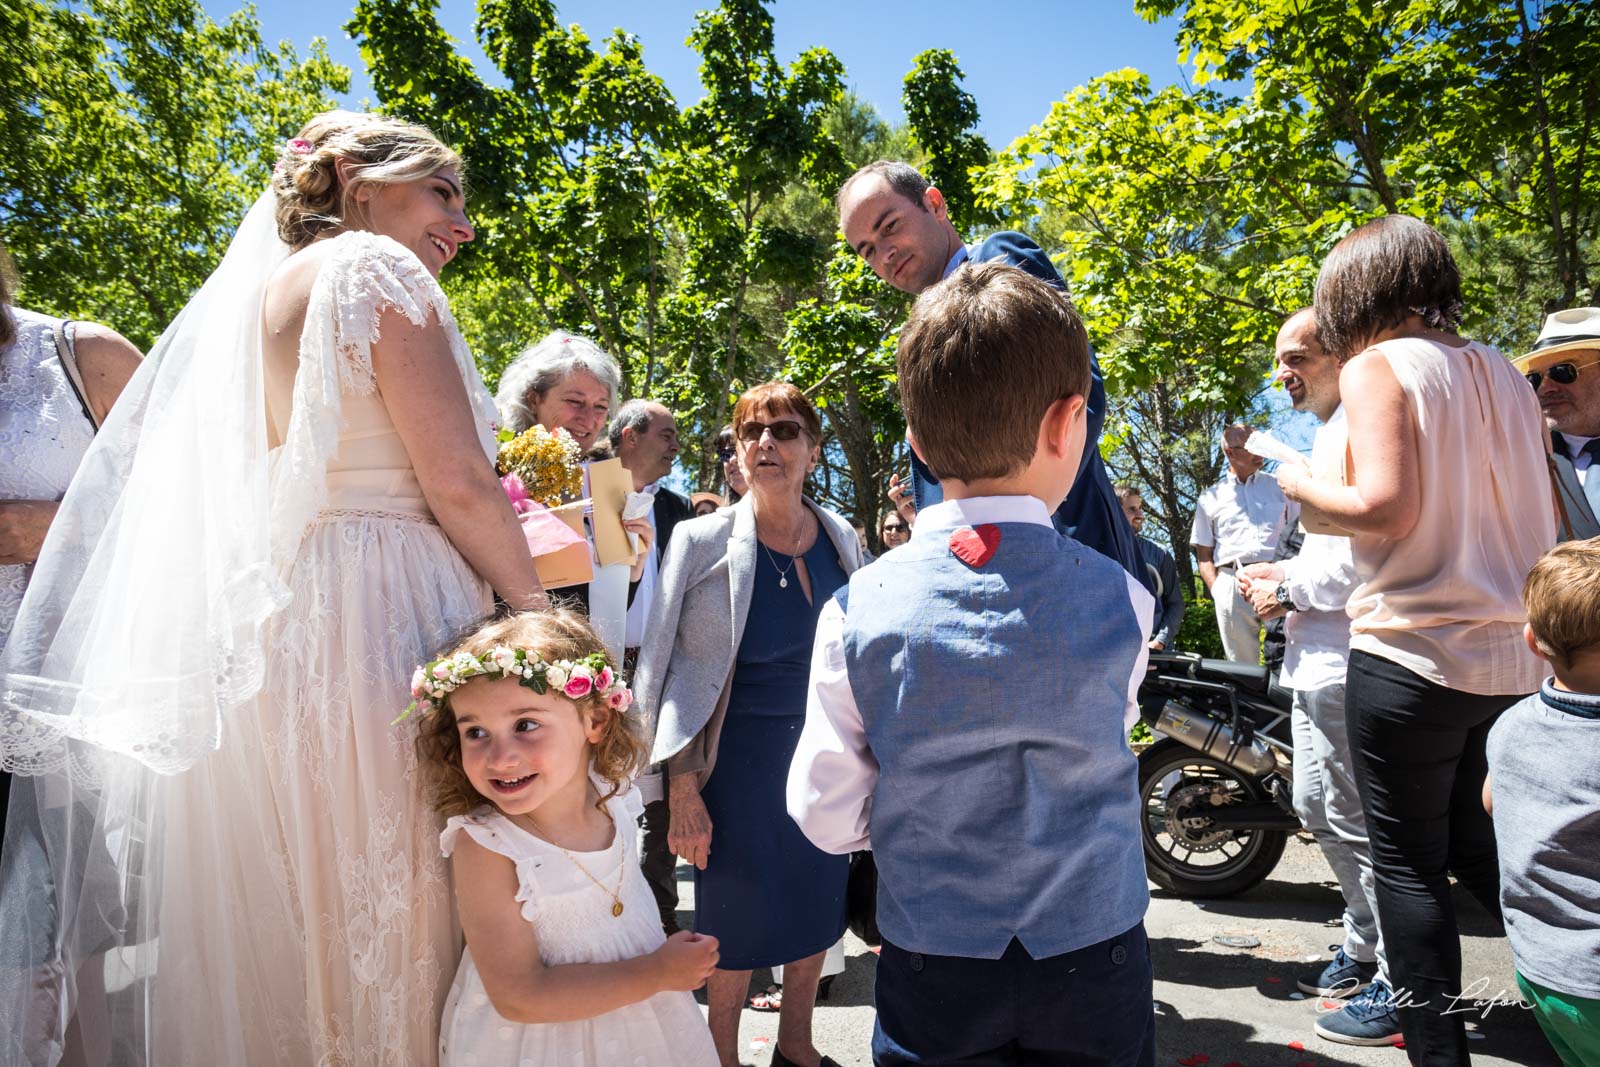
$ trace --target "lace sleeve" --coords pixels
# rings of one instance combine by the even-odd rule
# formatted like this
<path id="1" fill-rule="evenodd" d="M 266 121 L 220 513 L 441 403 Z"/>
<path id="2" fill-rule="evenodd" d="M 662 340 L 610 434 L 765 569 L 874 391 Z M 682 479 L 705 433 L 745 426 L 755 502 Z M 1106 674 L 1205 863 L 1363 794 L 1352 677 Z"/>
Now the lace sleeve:
<path id="1" fill-rule="evenodd" d="M 528 850 L 525 843 L 516 835 L 509 832 L 502 817 L 484 812 L 476 812 L 472 815 L 451 817 L 440 835 L 440 850 L 446 858 L 451 856 L 456 846 L 459 834 L 464 831 L 479 845 L 487 850 L 504 856 L 514 863 L 518 882 L 518 888 L 515 898 L 520 905 L 523 918 L 531 922 L 538 910 L 539 892 L 536 873 L 539 862 Z"/>
<path id="2" fill-rule="evenodd" d="M 329 285 L 328 304 L 333 313 L 334 341 L 339 357 L 340 390 L 355 394 L 370 394 L 376 386 L 371 354 L 372 344 L 378 340 L 380 320 L 386 311 L 394 310 L 419 327 L 434 317 L 444 323 L 449 315 L 447 301 L 439 285 L 412 252 L 390 238 L 364 231 L 351 231 L 336 239 L 340 246 L 322 272 Z"/>

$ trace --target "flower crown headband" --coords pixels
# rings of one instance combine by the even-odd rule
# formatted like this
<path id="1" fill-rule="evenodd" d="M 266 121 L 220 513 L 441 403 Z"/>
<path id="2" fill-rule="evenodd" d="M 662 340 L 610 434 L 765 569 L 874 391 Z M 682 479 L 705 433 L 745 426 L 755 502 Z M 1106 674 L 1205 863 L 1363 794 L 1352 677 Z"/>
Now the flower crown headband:
<path id="1" fill-rule="evenodd" d="M 395 722 L 402 721 L 414 711 L 427 713 L 440 707 L 451 692 L 477 677 L 514 677 L 524 686 L 541 695 L 553 690 L 575 701 L 594 695 L 600 696 L 607 706 L 617 712 L 627 711 L 633 701 L 631 689 L 611 670 L 604 653 L 595 653 L 578 660 L 546 661 L 536 653 L 525 649 L 496 646 L 480 658 L 465 651 L 418 666 L 413 675 L 410 689 L 415 700 Z"/>

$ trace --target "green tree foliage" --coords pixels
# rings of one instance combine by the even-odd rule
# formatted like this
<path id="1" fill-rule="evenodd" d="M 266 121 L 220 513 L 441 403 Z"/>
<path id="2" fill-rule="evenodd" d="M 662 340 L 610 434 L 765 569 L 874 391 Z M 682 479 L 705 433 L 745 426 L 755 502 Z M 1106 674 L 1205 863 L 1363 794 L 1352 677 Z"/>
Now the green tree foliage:
<path id="1" fill-rule="evenodd" d="M 912 135 L 927 155 L 925 174 L 945 195 L 952 222 L 963 232 L 996 225 L 1000 216 L 975 195 L 973 173 L 992 162 L 992 154 L 986 140 L 974 131 L 980 117 L 977 102 L 961 85 L 964 77 L 954 53 L 943 49 L 929 49 L 917 55 L 904 81 L 902 101 Z"/>
<path id="2" fill-rule="evenodd" d="M 348 90 L 349 71 L 329 60 L 319 39 L 303 61 L 288 44 L 264 44 L 253 9 L 248 6 L 220 24 L 207 17 L 197 0 L 91 0 L 83 4 L 9 0 L 0 12 L 0 145 L 0 234 L 16 260 L 23 283 L 20 301 L 46 312 L 104 322 L 147 349 L 217 263 L 245 210 L 262 191 L 280 145 L 311 115 L 333 105 L 330 93 Z"/>

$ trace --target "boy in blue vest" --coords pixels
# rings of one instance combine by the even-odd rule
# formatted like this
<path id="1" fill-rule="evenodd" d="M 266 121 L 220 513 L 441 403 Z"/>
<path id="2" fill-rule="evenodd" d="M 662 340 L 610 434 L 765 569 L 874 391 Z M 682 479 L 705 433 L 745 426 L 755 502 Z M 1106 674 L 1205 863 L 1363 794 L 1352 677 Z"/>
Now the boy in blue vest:
<path id="1" fill-rule="evenodd" d="M 1014 267 L 991 263 L 963 267 L 921 296 L 900 336 L 897 363 L 911 446 L 944 485 L 944 501 L 919 513 L 911 542 L 857 572 L 818 619 L 807 718 L 787 782 L 788 811 L 812 842 L 832 853 L 872 848 L 879 872 L 878 923 L 884 938 L 876 979 L 875 1064 L 1153 1064 L 1152 972 L 1142 920 L 1148 901 L 1140 839 L 1136 764 L 1125 740 L 1146 662 L 1154 600 L 1120 565 L 1053 530 L 1050 517 L 1072 486 L 1086 437 L 1084 399 L 1091 382 L 1085 328 L 1065 295 Z"/>

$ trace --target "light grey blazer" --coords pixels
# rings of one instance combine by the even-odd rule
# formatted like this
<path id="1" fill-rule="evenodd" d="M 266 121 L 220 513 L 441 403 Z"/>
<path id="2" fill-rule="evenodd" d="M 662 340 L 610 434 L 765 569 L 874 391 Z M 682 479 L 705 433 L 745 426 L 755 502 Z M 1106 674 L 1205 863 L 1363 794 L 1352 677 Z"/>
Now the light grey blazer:
<path id="1" fill-rule="evenodd" d="M 1591 469 L 1589 476 L 1591 483 L 1588 487 L 1580 483 L 1571 460 L 1557 452 L 1551 456 L 1555 468 L 1557 479 L 1556 490 L 1560 495 L 1567 520 L 1571 523 L 1573 540 L 1584 540 L 1600 535 L 1600 524 L 1590 497 L 1600 497 L 1600 474 Z M 1557 534 L 1566 534 L 1564 529 Z"/>
<path id="2" fill-rule="evenodd" d="M 646 724 L 646 740 L 653 742 L 652 762 L 659 764 L 680 753 L 712 724 L 712 735 L 718 730 L 749 609 L 759 560 L 752 496 L 748 494 L 732 507 L 680 522 L 668 544 L 655 590 L 649 624 L 639 655 L 633 689 Z M 847 520 L 807 499 L 806 503 L 819 518 L 821 533 L 832 541 L 845 574 L 851 574 L 863 564 L 857 532 Z M 641 781 L 641 790 L 651 797 L 659 783 Z M 710 771 L 710 759 L 691 769 L 705 776 Z M 714 759 L 715 736 L 704 747 Z"/>

